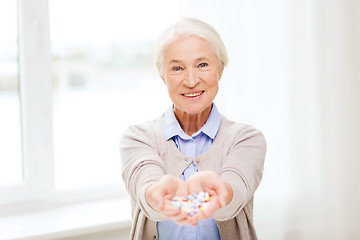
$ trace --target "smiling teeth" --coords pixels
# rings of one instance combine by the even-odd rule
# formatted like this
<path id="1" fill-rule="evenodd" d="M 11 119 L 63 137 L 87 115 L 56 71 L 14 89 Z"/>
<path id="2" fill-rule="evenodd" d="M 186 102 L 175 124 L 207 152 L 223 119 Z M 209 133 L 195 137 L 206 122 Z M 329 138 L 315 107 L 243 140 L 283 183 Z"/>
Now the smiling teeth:
<path id="1" fill-rule="evenodd" d="M 200 95 L 201 93 L 202 95 L 202 92 L 198 92 L 196 93 L 192 93 L 184 94 L 184 96 L 189 97 L 195 97 Z"/>

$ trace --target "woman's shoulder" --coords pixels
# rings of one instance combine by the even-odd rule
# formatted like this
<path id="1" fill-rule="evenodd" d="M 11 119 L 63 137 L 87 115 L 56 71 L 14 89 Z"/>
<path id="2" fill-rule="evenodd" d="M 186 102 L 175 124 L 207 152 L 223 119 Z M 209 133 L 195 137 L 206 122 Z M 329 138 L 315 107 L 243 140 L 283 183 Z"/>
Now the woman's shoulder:
<path id="1" fill-rule="evenodd" d="M 255 131 L 259 131 L 259 129 L 258 129 L 252 125 L 247 123 L 233 121 L 222 115 L 222 121 L 221 126 L 224 130 L 236 133 L 241 132 Z"/>
<path id="2" fill-rule="evenodd" d="M 220 129 L 221 129 L 222 134 L 221 134 L 224 138 L 229 139 L 233 139 L 238 141 L 247 139 L 251 138 L 255 138 L 265 143 L 265 138 L 261 130 L 248 123 L 237 122 L 232 120 L 230 120 L 224 116 L 222 116 L 222 121 Z"/>

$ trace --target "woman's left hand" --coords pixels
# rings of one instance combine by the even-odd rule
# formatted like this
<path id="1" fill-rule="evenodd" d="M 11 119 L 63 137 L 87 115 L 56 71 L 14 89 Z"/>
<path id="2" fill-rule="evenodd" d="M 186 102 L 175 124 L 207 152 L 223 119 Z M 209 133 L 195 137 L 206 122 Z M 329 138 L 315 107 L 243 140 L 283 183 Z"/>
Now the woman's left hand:
<path id="1" fill-rule="evenodd" d="M 201 171 L 203 172 L 198 172 L 194 174 L 188 179 L 187 184 L 189 193 L 208 192 L 210 197 L 209 203 L 208 207 L 201 212 L 193 216 L 188 220 L 191 225 L 195 226 L 199 220 L 207 219 L 212 217 L 215 211 L 228 205 L 231 201 L 233 196 L 233 192 L 231 186 L 226 182 L 222 180 L 216 172 L 210 171 Z"/>

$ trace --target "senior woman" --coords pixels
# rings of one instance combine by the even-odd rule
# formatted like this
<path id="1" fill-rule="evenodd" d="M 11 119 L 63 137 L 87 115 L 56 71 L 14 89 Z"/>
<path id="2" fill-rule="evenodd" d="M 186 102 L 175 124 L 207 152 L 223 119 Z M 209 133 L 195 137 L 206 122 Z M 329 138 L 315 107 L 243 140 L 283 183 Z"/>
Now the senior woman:
<path id="1" fill-rule="evenodd" d="M 219 113 L 213 101 L 218 91 L 218 85 L 227 61 L 226 49 L 219 35 L 213 27 L 201 21 L 193 19 L 183 19 L 166 30 L 160 37 L 155 53 L 155 60 L 160 76 L 165 84 L 173 104 L 161 117 L 145 123 L 129 127 L 121 138 L 122 176 L 132 201 L 132 221 L 131 239 L 212 239 L 257 239 L 253 224 L 253 197 L 262 177 L 266 147 L 265 140 L 261 132 L 250 125 L 232 122 Z M 192 216 L 172 205 L 172 198 L 199 192 L 207 192 L 210 196 L 209 205 L 203 211 Z"/>

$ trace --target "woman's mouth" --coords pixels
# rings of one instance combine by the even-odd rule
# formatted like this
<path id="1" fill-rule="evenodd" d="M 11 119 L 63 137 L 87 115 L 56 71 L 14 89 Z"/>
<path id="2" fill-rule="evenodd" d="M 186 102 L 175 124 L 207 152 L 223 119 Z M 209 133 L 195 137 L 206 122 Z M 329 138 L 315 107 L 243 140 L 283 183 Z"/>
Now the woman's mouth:
<path id="1" fill-rule="evenodd" d="M 181 94 L 186 97 L 193 98 L 201 95 L 204 91 L 198 91 L 200 92 L 187 93 Z"/>

